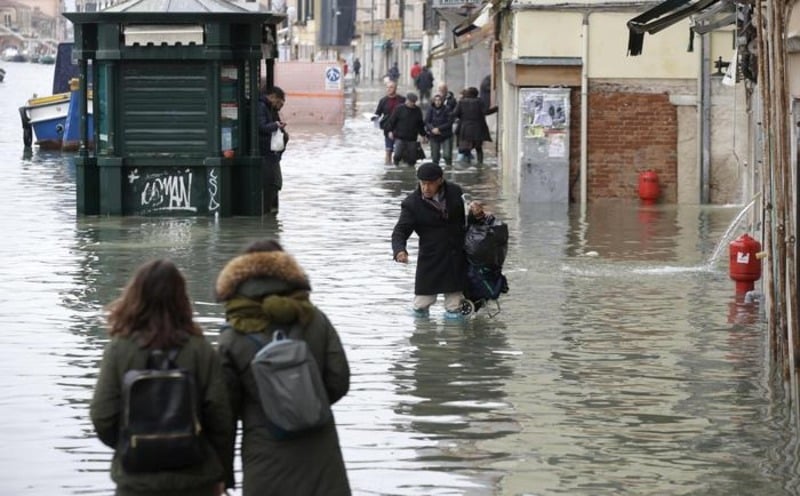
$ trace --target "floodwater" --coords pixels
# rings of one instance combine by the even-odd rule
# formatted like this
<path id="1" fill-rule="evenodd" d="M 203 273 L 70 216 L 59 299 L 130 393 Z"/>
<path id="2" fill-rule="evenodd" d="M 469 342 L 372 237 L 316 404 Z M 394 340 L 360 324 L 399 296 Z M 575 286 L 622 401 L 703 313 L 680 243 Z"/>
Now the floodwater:
<path id="1" fill-rule="evenodd" d="M 583 217 L 577 207 L 518 205 L 493 165 L 452 170 L 446 174 L 509 223 L 512 239 L 505 271 L 511 288 L 496 317 L 479 316 L 464 323 L 444 321 L 440 302 L 429 319 L 415 320 L 409 313 L 414 267 L 392 263 L 389 237 L 403 196 L 415 186 L 412 169 L 383 166 L 381 138 L 360 113 L 371 111 L 380 92 L 360 91 L 358 107 L 342 129 L 290 127 L 293 138 L 284 159 L 285 186 L 278 218 L 137 218 L 77 217 L 75 210 L 75 172 L 69 155 L 23 150 L 17 108 L 34 92 L 49 94 L 52 66 L 5 63 L 6 81 L 0 85 L 2 111 L 0 146 L 2 152 L 0 274 L 0 495 L 112 495 L 108 469 L 111 453 L 93 435 L 87 409 L 105 336 L 101 314 L 137 265 L 155 256 L 172 257 L 185 271 L 198 317 L 213 342 L 224 313 L 210 296 L 220 267 L 251 239 L 276 236 L 310 273 L 314 298 L 341 333 L 352 367 L 352 389 L 335 408 L 344 455 L 355 495 L 789 495 L 799 493 L 797 443 L 783 388 L 770 374 L 762 310 L 735 299 L 724 261 L 708 260 L 741 206 L 640 206 L 634 202 L 592 203 Z"/>

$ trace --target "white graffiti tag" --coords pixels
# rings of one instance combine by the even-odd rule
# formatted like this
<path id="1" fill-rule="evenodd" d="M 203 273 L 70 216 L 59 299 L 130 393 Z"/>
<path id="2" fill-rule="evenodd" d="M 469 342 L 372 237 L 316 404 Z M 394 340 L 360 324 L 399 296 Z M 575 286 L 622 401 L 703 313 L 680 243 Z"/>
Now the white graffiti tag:
<path id="1" fill-rule="evenodd" d="M 164 173 L 144 176 L 144 186 L 141 195 L 141 206 L 147 210 L 154 211 L 187 211 L 196 212 L 197 208 L 191 205 L 192 174 L 190 169 L 186 169 L 185 174 L 174 174 Z"/>
<path id="2" fill-rule="evenodd" d="M 217 196 L 218 192 L 218 185 L 216 173 L 216 169 L 210 168 L 208 176 L 208 182 L 209 204 L 208 208 L 209 212 L 215 212 L 220 206 Z"/>

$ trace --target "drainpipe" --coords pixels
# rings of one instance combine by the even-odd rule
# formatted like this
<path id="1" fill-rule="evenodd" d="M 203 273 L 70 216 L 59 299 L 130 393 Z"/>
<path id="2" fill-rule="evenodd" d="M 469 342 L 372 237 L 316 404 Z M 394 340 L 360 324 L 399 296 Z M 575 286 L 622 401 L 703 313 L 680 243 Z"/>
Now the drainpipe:
<path id="1" fill-rule="evenodd" d="M 582 31 L 582 62 L 581 85 L 581 109 L 580 164 L 580 187 L 581 209 L 585 210 L 587 202 L 587 187 L 588 139 L 588 66 L 589 44 L 589 12 L 583 14 Z"/>
<path id="2" fill-rule="evenodd" d="M 711 145 L 710 140 L 711 128 L 710 124 L 711 118 L 711 80 L 710 76 L 711 50 L 710 35 L 707 33 L 700 36 L 701 50 L 701 60 L 699 88 L 700 99 L 699 132 L 700 139 L 699 148 L 700 170 L 700 204 L 710 204 L 710 179 Z"/>

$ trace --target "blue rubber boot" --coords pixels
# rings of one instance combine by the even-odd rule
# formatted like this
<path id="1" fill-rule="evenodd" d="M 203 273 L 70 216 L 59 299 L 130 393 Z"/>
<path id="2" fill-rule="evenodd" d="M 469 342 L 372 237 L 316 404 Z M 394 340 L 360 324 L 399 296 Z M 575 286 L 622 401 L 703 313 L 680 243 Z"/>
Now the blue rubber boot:
<path id="1" fill-rule="evenodd" d="M 417 318 L 425 318 L 429 317 L 429 309 L 427 308 L 413 308 L 412 311 L 413 316 Z"/>
<path id="2" fill-rule="evenodd" d="M 445 320 L 460 320 L 464 318 L 464 316 L 461 312 L 457 312 L 445 311 L 444 316 Z"/>

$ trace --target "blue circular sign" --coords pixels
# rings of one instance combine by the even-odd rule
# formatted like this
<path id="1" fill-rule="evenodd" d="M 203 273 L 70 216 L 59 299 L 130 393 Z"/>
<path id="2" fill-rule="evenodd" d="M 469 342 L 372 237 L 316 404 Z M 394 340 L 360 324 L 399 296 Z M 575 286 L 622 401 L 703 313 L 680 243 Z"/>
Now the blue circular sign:
<path id="1" fill-rule="evenodd" d="M 341 70 L 337 67 L 329 67 L 326 71 L 325 76 L 327 81 L 333 83 L 337 82 L 341 79 L 342 75 L 341 74 Z"/>

